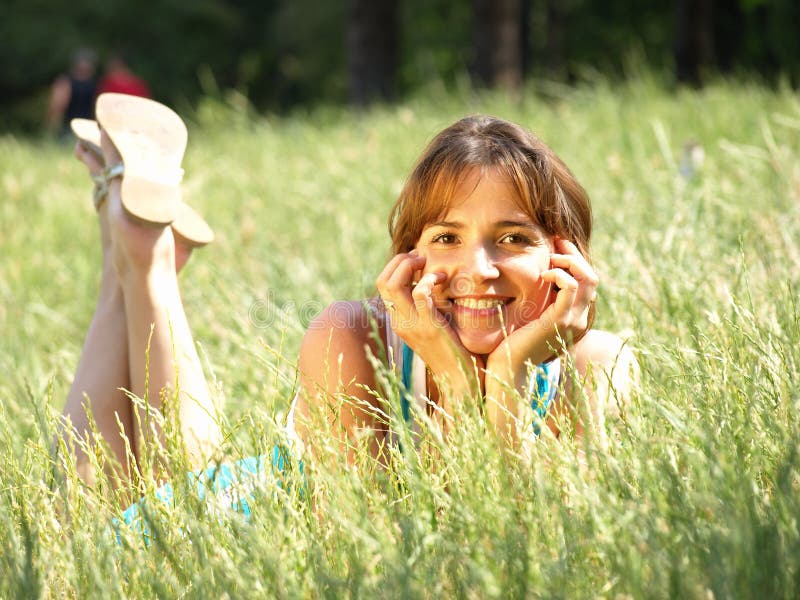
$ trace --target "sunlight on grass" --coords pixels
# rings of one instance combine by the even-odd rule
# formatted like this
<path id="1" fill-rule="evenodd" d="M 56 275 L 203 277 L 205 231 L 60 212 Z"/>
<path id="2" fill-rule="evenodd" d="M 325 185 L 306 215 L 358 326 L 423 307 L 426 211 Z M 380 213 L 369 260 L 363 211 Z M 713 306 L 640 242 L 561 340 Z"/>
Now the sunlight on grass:
<path id="1" fill-rule="evenodd" d="M 800 102 L 794 92 L 721 82 L 701 91 L 669 92 L 644 79 L 568 90 L 544 86 L 515 102 L 491 94 L 419 98 L 359 115 L 336 109 L 256 120 L 218 102 L 205 102 L 191 121 L 185 180 L 186 199 L 205 213 L 219 240 L 193 257 L 181 278 L 185 306 L 225 417 L 226 443 L 217 462 L 271 452 L 294 392 L 296 356 L 305 326 L 330 300 L 368 297 L 389 250 L 386 222 L 391 205 L 418 154 L 436 132 L 464 114 L 487 111 L 530 127 L 561 155 L 590 193 L 595 213 L 594 258 L 602 277 L 596 326 L 628 336 L 643 368 L 641 387 L 611 428 L 609 448 L 602 452 L 587 441 L 541 439 L 529 460 L 511 460 L 485 435 L 478 418 L 466 418 L 455 444 L 439 447 L 442 468 L 428 469 L 423 455 L 397 452 L 390 472 L 377 470 L 363 454 L 358 468 L 346 468 L 324 431 L 319 446 L 331 448 L 326 467 L 260 480 L 249 524 L 235 513 L 210 511 L 185 477 L 174 477 L 175 507 L 153 505 L 152 540 L 112 525 L 125 506 L 105 481 L 88 490 L 51 441 L 90 318 L 99 276 L 99 240 L 86 177 L 68 148 L 5 137 L 0 144 L 0 385 L 0 597 L 305 597 L 349 595 L 371 597 L 796 597 L 800 591 L 800 306 Z M 118 494 L 152 496 L 159 483 L 150 476 Z M 164 454 L 179 472 L 186 467 L 174 434 Z"/>

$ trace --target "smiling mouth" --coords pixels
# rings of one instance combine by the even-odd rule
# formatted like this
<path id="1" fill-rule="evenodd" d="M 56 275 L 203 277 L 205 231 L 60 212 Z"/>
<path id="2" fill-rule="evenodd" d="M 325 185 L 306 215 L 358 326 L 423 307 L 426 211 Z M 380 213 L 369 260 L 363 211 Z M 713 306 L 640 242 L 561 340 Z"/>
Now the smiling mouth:
<path id="1" fill-rule="evenodd" d="M 487 298 L 461 297 L 450 299 L 451 304 L 456 310 L 467 311 L 474 314 L 487 315 L 497 315 L 499 310 L 503 309 L 511 303 L 515 299 L 511 298 Z"/>

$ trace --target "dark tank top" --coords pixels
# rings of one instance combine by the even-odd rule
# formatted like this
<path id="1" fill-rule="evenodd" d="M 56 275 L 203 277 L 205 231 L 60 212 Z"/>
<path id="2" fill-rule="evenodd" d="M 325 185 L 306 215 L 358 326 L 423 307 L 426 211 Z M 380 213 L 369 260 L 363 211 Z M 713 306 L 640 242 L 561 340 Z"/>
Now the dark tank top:
<path id="1" fill-rule="evenodd" d="M 68 127 L 72 118 L 79 118 L 94 119 L 94 104 L 96 88 L 96 84 L 94 80 L 80 80 L 70 76 L 71 92 L 70 100 L 64 115 L 64 126 Z"/>

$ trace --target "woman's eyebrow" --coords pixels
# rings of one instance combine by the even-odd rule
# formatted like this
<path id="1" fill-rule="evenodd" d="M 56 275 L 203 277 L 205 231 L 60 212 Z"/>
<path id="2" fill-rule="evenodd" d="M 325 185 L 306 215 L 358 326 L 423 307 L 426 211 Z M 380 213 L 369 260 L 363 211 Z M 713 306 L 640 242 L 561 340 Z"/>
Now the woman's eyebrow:
<path id="1" fill-rule="evenodd" d="M 507 220 L 496 223 L 497 228 L 523 228 L 535 230 L 538 230 L 538 226 L 534 223 L 528 220 L 521 221 L 511 220 Z"/>
<path id="2" fill-rule="evenodd" d="M 426 228 L 436 227 L 440 227 L 452 229 L 461 229 L 465 226 L 460 222 L 448 221 L 439 221 L 437 222 L 431 223 L 426 226 Z"/>

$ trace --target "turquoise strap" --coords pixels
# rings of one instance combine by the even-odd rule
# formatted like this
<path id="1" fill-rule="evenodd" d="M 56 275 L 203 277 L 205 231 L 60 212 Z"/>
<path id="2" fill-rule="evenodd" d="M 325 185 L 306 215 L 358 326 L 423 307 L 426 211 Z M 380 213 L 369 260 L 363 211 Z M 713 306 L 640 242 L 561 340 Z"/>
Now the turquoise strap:
<path id="1" fill-rule="evenodd" d="M 532 384 L 529 393 L 531 400 L 531 408 L 540 420 L 544 420 L 548 409 L 556 394 L 558 382 L 553 380 L 552 368 L 554 362 L 542 363 L 536 366 L 535 377 L 532 378 Z M 540 424 L 535 421 L 532 426 L 535 435 L 539 435 L 541 431 Z"/>
<path id="2" fill-rule="evenodd" d="M 402 383 L 405 389 L 406 394 L 401 394 L 401 410 L 404 421 L 411 421 L 410 403 L 407 396 L 415 397 L 413 386 L 412 375 L 413 361 L 414 353 L 408 345 L 402 342 Z"/>
<path id="3" fill-rule="evenodd" d="M 533 410 L 540 418 L 544 418 L 553 395 L 554 390 L 549 377 L 549 366 L 546 362 L 536 367 L 535 381 L 534 388 L 531 392 L 531 406 Z"/>
<path id="4" fill-rule="evenodd" d="M 532 409 L 542 421 L 545 417 L 548 409 L 555 396 L 557 389 L 557 382 L 552 381 L 551 373 L 553 362 L 537 364 L 529 391 Z M 401 410 L 404 421 L 411 421 L 411 412 L 408 397 L 415 397 L 413 386 L 412 372 L 414 353 L 408 345 L 402 342 L 402 370 L 401 375 L 402 383 L 406 393 L 401 395 Z M 533 430 L 536 435 L 540 435 L 540 425 L 534 421 Z"/>

